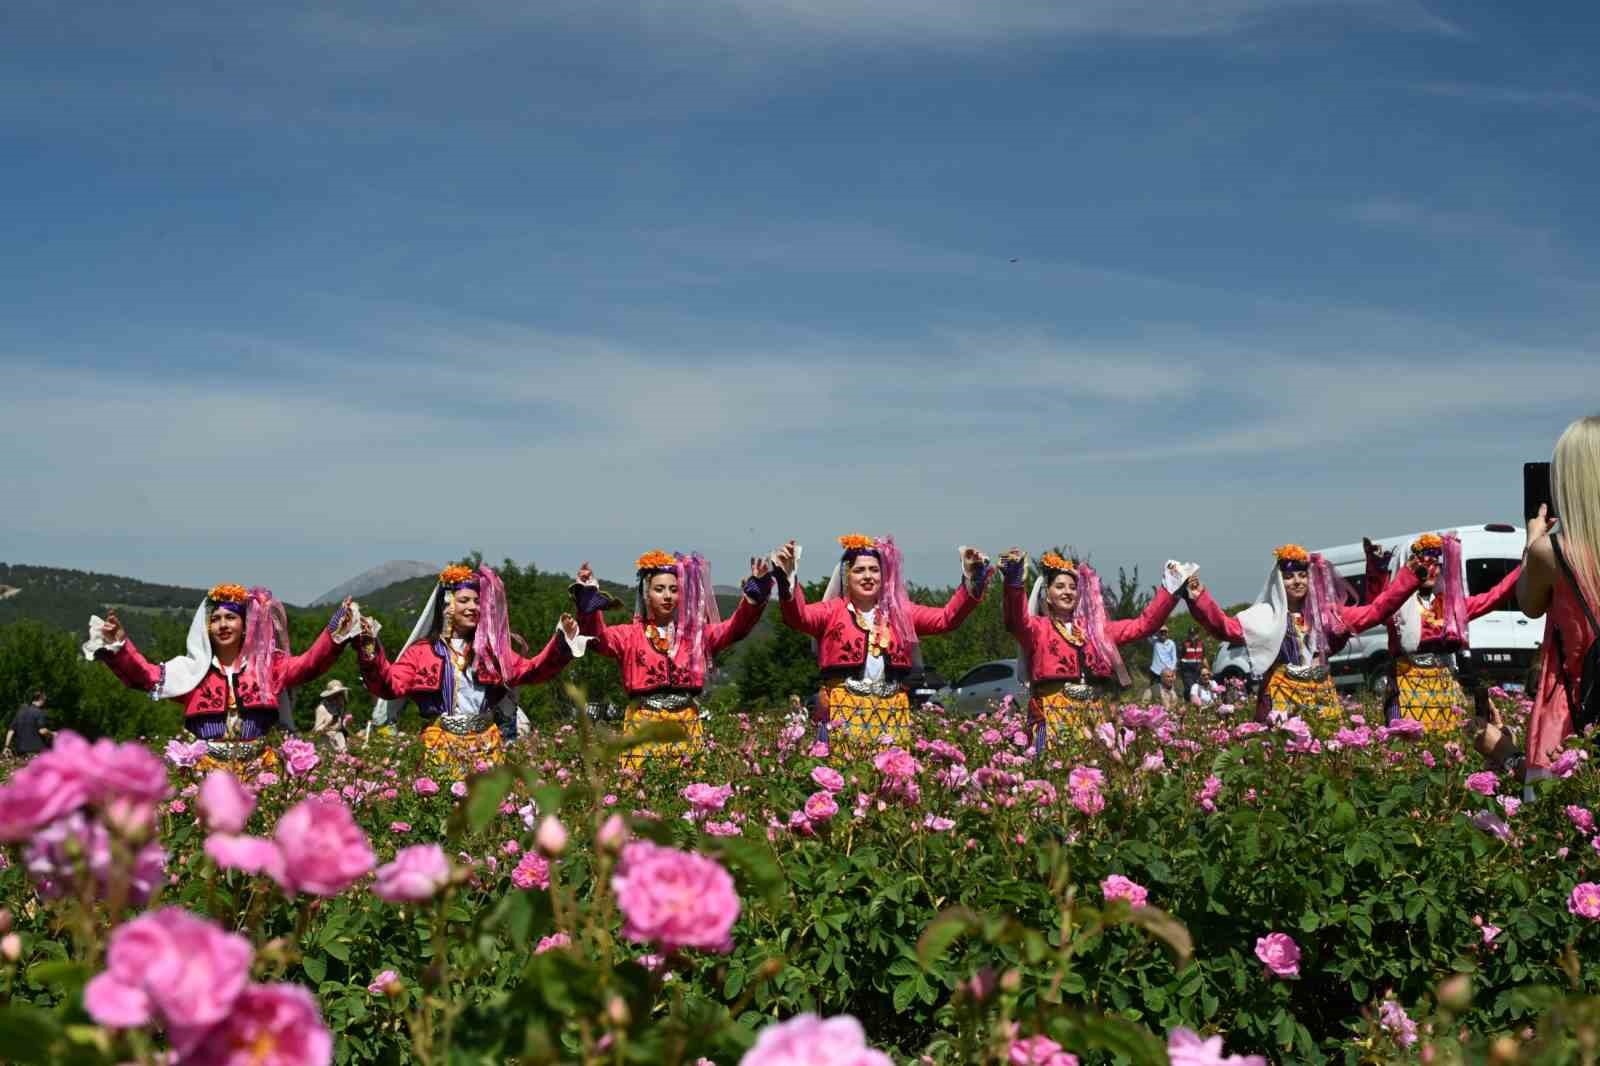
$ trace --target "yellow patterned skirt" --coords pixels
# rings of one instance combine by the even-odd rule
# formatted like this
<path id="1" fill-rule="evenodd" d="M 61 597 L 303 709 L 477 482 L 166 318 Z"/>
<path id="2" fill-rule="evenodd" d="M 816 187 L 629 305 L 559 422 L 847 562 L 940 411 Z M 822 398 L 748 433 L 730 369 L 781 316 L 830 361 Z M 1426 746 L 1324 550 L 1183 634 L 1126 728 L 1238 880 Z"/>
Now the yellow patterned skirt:
<path id="1" fill-rule="evenodd" d="M 447 731 L 435 719 L 422 730 L 420 737 L 429 763 L 452 768 L 462 773 L 471 773 L 479 762 L 498 764 L 501 760 L 502 737 L 498 725 L 493 723 L 478 733 L 458 734 Z"/>
<path id="2" fill-rule="evenodd" d="M 1265 683 L 1265 690 L 1270 702 L 1269 709 L 1305 719 L 1322 718 L 1342 718 L 1343 707 L 1331 676 L 1325 673 L 1318 680 L 1294 678 L 1284 667 L 1280 666 L 1271 672 Z"/>
<path id="3" fill-rule="evenodd" d="M 912 742 L 912 717 L 908 694 L 902 690 L 888 696 L 869 695 L 851 691 L 842 681 L 821 687 L 818 706 L 825 712 L 828 723 L 828 742 L 831 755 L 849 757 L 872 754 L 885 748 L 878 739 L 886 734 L 893 738 L 893 745 L 908 749 Z"/>
<path id="4" fill-rule="evenodd" d="M 703 746 L 703 728 L 699 716 L 699 707 L 694 705 L 677 710 L 652 709 L 634 701 L 625 709 L 624 732 L 631 732 L 638 727 L 654 723 L 672 723 L 680 726 L 687 734 L 684 740 L 641 744 L 622 753 L 620 761 L 623 768 L 640 769 L 651 759 L 676 759 L 698 755 Z"/>
<path id="5" fill-rule="evenodd" d="M 1419 720 L 1428 732 L 1443 733 L 1456 731 L 1461 723 L 1456 709 L 1470 707 L 1470 701 L 1451 668 L 1443 663 L 1424 665 L 1413 662 L 1409 657 L 1401 656 L 1394 663 L 1394 676 L 1398 709 L 1402 716 Z"/>
<path id="6" fill-rule="evenodd" d="M 1087 739 L 1091 737 L 1094 729 L 1101 721 L 1107 720 L 1110 704 L 1103 691 L 1091 685 L 1060 681 L 1034 683 L 1028 706 L 1028 719 L 1031 733 L 1037 737 L 1039 727 L 1043 726 L 1049 744 L 1059 744 L 1071 738 Z M 1036 750 L 1044 746 L 1036 742 Z"/>
<path id="7" fill-rule="evenodd" d="M 201 757 L 195 764 L 196 770 L 203 774 L 216 770 L 226 770 L 242 781 L 266 771 L 276 772 L 282 767 L 277 752 L 263 738 L 260 742 L 259 751 L 253 751 L 252 742 L 233 742 L 240 744 L 239 750 L 244 753 L 239 759 L 210 754 Z"/>

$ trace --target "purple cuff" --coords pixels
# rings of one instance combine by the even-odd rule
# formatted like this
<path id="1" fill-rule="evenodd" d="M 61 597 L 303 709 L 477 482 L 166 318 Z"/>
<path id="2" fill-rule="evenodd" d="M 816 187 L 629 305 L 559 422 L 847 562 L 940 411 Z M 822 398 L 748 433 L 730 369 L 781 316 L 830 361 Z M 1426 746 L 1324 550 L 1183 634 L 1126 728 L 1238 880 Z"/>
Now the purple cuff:
<path id="1" fill-rule="evenodd" d="M 1025 560 L 1019 558 L 1015 560 L 1003 560 L 1000 564 L 1005 585 L 1012 587 L 1023 587 Z"/>
<path id="2" fill-rule="evenodd" d="M 746 579 L 742 586 L 743 594 L 757 604 L 764 604 L 770 598 L 774 582 L 774 575 L 770 572 L 763 577 L 752 576 Z"/>
<path id="3" fill-rule="evenodd" d="M 597 611 L 603 611 L 615 603 L 614 599 L 596 586 L 574 583 L 570 588 L 576 611 L 580 616 L 590 614 Z"/>
<path id="4" fill-rule="evenodd" d="M 786 600 L 793 598 L 789 576 L 782 568 L 775 568 L 771 575 L 776 582 L 778 593 L 781 599 Z"/>
<path id="5" fill-rule="evenodd" d="M 977 574 L 969 575 L 963 572 L 963 579 L 967 584 L 971 595 L 976 599 L 982 599 L 994 568 L 991 564 L 981 567 Z"/>
<path id="6" fill-rule="evenodd" d="M 335 634 L 343 624 L 349 613 L 349 608 L 346 606 L 341 606 L 333 615 L 329 620 L 325 628 L 327 633 L 331 636 Z"/>

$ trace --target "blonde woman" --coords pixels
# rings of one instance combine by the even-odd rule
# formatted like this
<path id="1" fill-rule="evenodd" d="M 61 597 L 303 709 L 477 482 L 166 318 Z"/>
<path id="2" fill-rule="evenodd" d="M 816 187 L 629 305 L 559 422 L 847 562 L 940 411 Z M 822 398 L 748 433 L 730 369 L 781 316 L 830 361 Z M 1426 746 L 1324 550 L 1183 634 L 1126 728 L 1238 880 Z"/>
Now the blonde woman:
<path id="1" fill-rule="evenodd" d="M 1600 615 L 1600 416 L 1587 416 L 1571 423 L 1556 443 L 1550 466 L 1556 519 L 1550 518 L 1545 507 L 1527 523 L 1527 546 L 1516 593 L 1519 606 L 1528 617 L 1548 616 L 1541 656 L 1541 668 L 1527 744 L 1528 777 L 1541 776 L 1574 728 L 1573 714 L 1583 676 L 1583 661 L 1597 634 L 1586 613 Z"/>

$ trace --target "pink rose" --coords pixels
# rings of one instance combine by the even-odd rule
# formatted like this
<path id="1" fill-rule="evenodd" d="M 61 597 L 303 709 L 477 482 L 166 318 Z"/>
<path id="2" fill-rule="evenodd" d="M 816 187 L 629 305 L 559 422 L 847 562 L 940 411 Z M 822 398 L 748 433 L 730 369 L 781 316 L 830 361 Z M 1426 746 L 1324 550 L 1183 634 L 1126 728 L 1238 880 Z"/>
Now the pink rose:
<path id="1" fill-rule="evenodd" d="M 1600 885 L 1592 882 L 1584 882 L 1576 885 L 1569 895 L 1568 908 L 1570 913 L 1591 919 L 1600 919 Z"/>
<path id="2" fill-rule="evenodd" d="M 1237 1056 L 1223 1054 L 1223 1036 L 1217 1035 L 1203 1039 L 1193 1031 L 1180 1026 L 1169 1033 L 1168 1055 L 1171 1066 L 1268 1066 L 1266 1058 L 1257 1055 Z"/>
<path id="3" fill-rule="evenodd" d="M 541 938 L 536 946 L 534 954 L 541 954 L 547 951 L 568 947 L 571 943 L 571 937 L 566 932 L 558 932 Z"/>
<path id="4" fill-rule="evenodd" d="M 1040 1033 L 1025 1039 L 1012 1041 L 1008 1049 L 1007 1062 L 1013 1066 L 1078 1066 L 1079 1060 L 1075 1055 L 1065 1052 L 1061 1045 Z"/>
<path id="5" fill-rule="evenodd" d="M 1298 977 L 1301 952 L 1294 940 L 1286 934 L 1279 932 L 1273 932 L 1256 940 L 1255 953 L 1259 960 L 1275 975 L 1283 978 Z"/>
<path id="6" fill-rule="evenodd" d="M 439 788 L 438 784 L 430 778 L 426 777 L 417 778 L 413 783 L 413 789 L 416 794 L 425 796 L 438 794 Z"/>
<path id="7" fill-rule="evenodd" d="M 184 1062 L 209 1063 L 231 1066 L 330 1066 L 333 1056 L 333 1039 L 322 1019 L 315 997 L 306 989 L 293 983 L 250 984 L 238 998 L 237 1007 L 220 1023 L 205 1031 L 182 1057 Z"/>
<path id="8" fill-rule="evenodd" d="M 880 753 L 873 758 L 874 767 L 887 778 L 902 779 L 913 777 L 921 770 L 920 764 L 910 753 L 899 747 L 894 747 Z"/>
<path id="9" fill-rule="evenodd" d="M 811 771 L 810 776 L 814 783 L 821 788 L 831 793 L 837 793 L 845 788 L 845 780 L 839 772 L 827 766 L 818 766 Z"/>
<path id="10" fill-rule="evenodd" d="M 144 844 L 135 855 L 132 867 L 127 869 L 120 856 L 113 853 L 111 835 L 105 827 L 83 812 L 74 812 L 38 830 L 25 846 L 24 856 L 26 868 L 40 895 L 48 900 L 79 894 L 82 887 L 81 875 L 86 873 L 91 879 L 95 897 L 104 899 L 109 894 L 113 871 L 127 878 L 128 901 L 140 906 L 149 899 L 164 877 L 167 856 L 159 842 L 153 839 Z"/>
<path id="11" fill-rule="evenodd" d="M 0 786 L 0 842 L 19 843 L 27 840 L 38 829 L 87 804 L 91 796 L 91 784 L 87 766 L 73 766 L 66 759 L 56 758 L 57 748 L 36 757 Z M 76 735 L 67 730 L 59 734 L 58 743 Z"/>
<path id="12" fill-rule="evenodd" d="M 283 855 L 284 867 L 279 883 L 286 893 L 300 892 L 325 896 L 337 895 L 373 869 L 376 860 L 365 835 L 343 802 L 314 796 L 304 800 L 285 813 L 276 826 L 274 837 Z"/>
<path id="13" fill-rule="evenodd" d="M 1593 814 L 1586 808 L 1574 805 L 1567 805 L 1565 809 L 1565 813 L 1573 825 L 1581 832 L 1586 835 L 1592 834 L 1595 827 L 1595 820 Z"/>
<path id="14" fill-rule="evenodd" d="M 281 884 L 284 879 L 284 859 L 279 846 L 272 840 L 255 836 L 214 833 L 208 836 L 204 845 L 205 854 L 221 869 L 237 870 L 252 875 L 265 874 Z"/>
<path id="15" fill-rule="evenodd" d="M 451 785 L 449 790 L 452 796 L 459 798 L 463 798 L 467 795 L 468 791 L 466 784 L 461 781 L 454 781 Z"/>
<path id="16" fill-rule="evenodd" d="M 624 921 L 623 935 L 634 941 L 655 943 L 669 950 L 687 947 L 724 953 L 732 950 L 731 929 L 740 912 L 740 902 L 731 877 L 723 867 L 712 859 L 645 841 L 634 841 L 625 846 L 612 883 Z"/>
<path id="17" fill-rule="evenodd" d="M 387 995 L 392 987 L 400 985 L 398 974 L 392 970 L 385 970 L 377 974 L 366 990 L 372 995 Z"/>
<path id="18" fill-rule="evenodd" d="M 171 739 L 167 744 L 164 751 L 166 759 L 176 767 L 183 768 L 191 767 L 208 753 L 209 745 L 204 739 L 186 743 L 178 739 Z"/>
<path id="19" fill-rule="evenodd" d="M 733 794 L 732 785 L 714 786 L 699 782 L 695 782 L 681 790 L 681 796 L 695 807 L 699 811 L 704 812 L 721 811 Z"/>
<path id="20" fill-rule="evenodd" d="M 806 817 L 813 822 L 825 822 L 834 817 L 838 811 L 838 805 L 829 791 L 824 790 L 813 793 L 807 800 L 804 806 L 804 812 Z"/>
<path id="21" fill-rule="evenodd" d="M 1120 874 L 1112 874 L 1101 882 L 1102 895 L 1107 903 L 1120 899 L 1127 900 L 1132 906 L 1137 907 L 1147 905 L 1148 889 Z"/>
<path id="22" fill-rule="evenodd" d="M 442 848 L 436 844 L 422 844 L 401 849 L 392 862 L 378 867 L 373 892 L 388 902 L 418 902 L 431 899 L 450 882 L 451 870 L 450 863 Z"/>
<path id="23" fill-rule="evenodd" d="M 1468 789 L 1483 796 L 1493 796 L 1498 788 L 1498 782 L 1497 775 L 1488 771 L 1483 771 L 1468 775 L 1465 784 Z"/>
<path id="24" fill-rule="evenodd" d="M 536 888 L 545 889 L 549 888 L 549 865 L 546 859 L 536 852 L 531 850 L 524 853 L 512 872 L 511 877 L 513 884 L 520 889 L 525 890 Z"/>
<path id="25" fill-rule="evenodd" d="M 192 1030 L 216 1024 L 231 1015 L 247 983 L 254 950 L 248 941 L 180 908 L 168 907 L 135 918 L 113 931 L 107 955 L 107 969 L 89 982 L 84 991 L 85 1010 L 100 1024 L 116 1028 L 137 1027 L 156 1021 L 174 1030 Z"/>
<path id="26" fill-rule="evenodd" d="M 236 834 L 243 830 L 256 804 L 255 797 L 227 770 L 216 770 L 207 775 L 200 788 L 197 803 L 207 828 L 213 832 Z"/>
<path id="27" fill-rule="evenodd" d="M 868 1047 L 861 1024 L 851 1015 L 842 1015 L 824 1020 L 808 1013 L 766 1027 L 758 1033 L 756 1042 L 740 1060 L 739 1066 L 894 1066 L 889 1055 Z"/>
<path id="28" fill-rule="evenodd" d="M 956 823 L 949 818 L 928 813 L 923 820 L 923 828 L 931 832 L 944 832 L 953 828 Z"/>

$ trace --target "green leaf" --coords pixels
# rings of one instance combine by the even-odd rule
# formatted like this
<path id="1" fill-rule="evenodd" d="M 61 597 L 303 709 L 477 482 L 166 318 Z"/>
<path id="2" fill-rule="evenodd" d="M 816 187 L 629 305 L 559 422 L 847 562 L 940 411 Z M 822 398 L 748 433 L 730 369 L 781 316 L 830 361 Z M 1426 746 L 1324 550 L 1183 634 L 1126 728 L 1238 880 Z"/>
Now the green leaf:
<path id="1" fill-rule="evenodd" d="M 714 838 L 708 837 L 700 842 L 700 849 L 719 857 L 764 900 L 769 908 L 775 911 L 786 911 L 789 905 L 788 884 L 774 852 L 766 841 L 748 837 Z"/>
<path id="2" fill-rule="evenodd" d="M 653 722 L 633 729 L 604 746 L 602 757 L 604 761 L 613 762 L 623 753 L 645 744 L 664 744 L 680 742 L 687 739 L 687 732 L 679 724 L 668 722 Z"/>
<path id="3" fill-rule="evenodd" d="M 1187 962 L 1193 955 L 1193 940 L 1186 926 L 1180 921 L 1166 912 L 1153 906 L 1128 907 L 1124 901 L 1119 900 L 1105 912 L 1109 921 L 1120 921 L 1135 925 L 1166 943 L 1173 953 L 1180 966 Z M 1125 915 L 1118 912 L 1125 908 Z"/>
<path id="4" fill-rule="evenodd" d="M 473 776 L 469 782 L 469 792 L 466 800 L 453 811 L 450 820 L 450 831 L 452 839 L 460 836 L 463 832 L 478 833 L 488 826 L 515 782 L 514 776 L 508 768 L 500 767 L 486 773 Z"/>
<path id="5" fill-rule="evenodd" d="M 306 974 L 313 984 L 320 985 L 326 978 L 326 959 L 320 955 L 306 955 L 301 959 L 301 964 Z"/>
<path id="6" fill-rule="evenodd" d="M 79 989 L 87 982 L 94 973 L 89 967 L 81 963 L 60 961 L 38 963 L 30 967 L 27 972 L 28 977 L 31 982 L 53 988 L 65 995 L 69 995 Z"/>
<path id="7" fill-rule="evenodd" d="M 0 1009 L 0 1045 L 6 1060 L 22 1063 L 49 1063 L 58 1061 L 53 1049 L 63 1035 L 60 1025 L 54 1016 L 29 1004 L 13 1003 Z"/>

